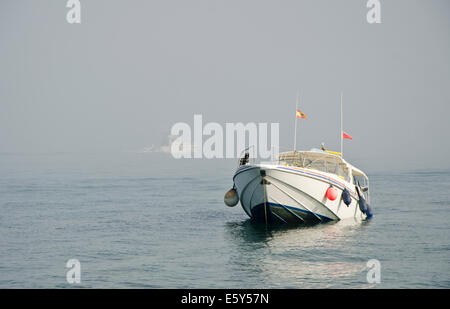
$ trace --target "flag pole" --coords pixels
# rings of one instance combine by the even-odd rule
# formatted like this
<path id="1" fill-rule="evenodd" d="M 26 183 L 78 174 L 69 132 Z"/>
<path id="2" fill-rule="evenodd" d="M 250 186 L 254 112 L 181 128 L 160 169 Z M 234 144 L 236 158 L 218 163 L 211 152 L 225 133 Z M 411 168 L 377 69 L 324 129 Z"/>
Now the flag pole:
<path id="1" fill-rule="evenodd" d="M 341 107 L 340 105 L 341 111 L 341 128 L 340 133 L 341 149 L 341 157 L 343 157 L 343 93 L 341 90 Z"/>
<path id="2" fill-rule="evenodd" d="M 296 139 L 297 131 L 297 113 L 298 103 L 299 95 L 299 91 L 297 90 L 296 104 L 295 115 L 295 123 L 294 140 L 294 152 L 296 151 L 296 147 L 297 137 Z"/>

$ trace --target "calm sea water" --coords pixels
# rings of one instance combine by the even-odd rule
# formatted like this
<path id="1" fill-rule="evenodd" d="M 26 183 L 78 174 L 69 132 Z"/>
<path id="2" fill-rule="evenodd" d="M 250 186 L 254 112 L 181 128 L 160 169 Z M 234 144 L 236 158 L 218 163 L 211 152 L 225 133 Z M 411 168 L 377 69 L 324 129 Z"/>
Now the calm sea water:
<path id="1" fill-rule="evenodd" d="M 237 162 L 172 160 L 161 154 L 129 154 L 114 155 L 86 154 L 0 154 L 0 288 L 66 288 L 75 287 L 66 282 L 66 262 L 74 257 L 81 262 L 81 283 L 74 286 L 85 288 L 371 288 L 450 288 L 450 171 L 407 172 L 370 174 L 374 220 L 357 224 L 351 220 L 305 228 L 271 229 L 250 223 L 241 207 L 228 208 L 223 203 L 223 195 L 232 185 L 231 176 Z M 368 269 L 366 264 L 369 259 L 378 259 L 381 264 L 381 284 L 368 284 L 366 278 Z"/>

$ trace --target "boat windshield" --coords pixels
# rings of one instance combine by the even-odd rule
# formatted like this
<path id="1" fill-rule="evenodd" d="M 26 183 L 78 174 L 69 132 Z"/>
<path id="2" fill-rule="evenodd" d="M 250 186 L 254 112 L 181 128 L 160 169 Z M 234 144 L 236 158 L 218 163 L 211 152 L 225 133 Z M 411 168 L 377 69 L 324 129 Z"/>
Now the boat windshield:
<path id="1" fill-rule="evenodd" d="M 331 155 L 326 153 L 312 152 L 289 152 L 285 153 L 280 153 L 279 158 L 280 163 L 284 162 L 285 164 L 302 168 L 305 168 L 319 171 L 334 174 L 345 180 L 349 182 L 351 181 L 349 174 L 349 169 L 347 165 L 339 156 Z"/>

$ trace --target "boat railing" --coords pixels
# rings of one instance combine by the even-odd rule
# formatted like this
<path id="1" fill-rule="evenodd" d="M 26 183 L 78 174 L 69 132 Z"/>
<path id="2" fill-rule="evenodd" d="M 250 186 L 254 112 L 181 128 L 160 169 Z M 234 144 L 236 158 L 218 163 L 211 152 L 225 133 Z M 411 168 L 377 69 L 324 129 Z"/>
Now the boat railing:
<path id="1" fill-rule="evenodd" d="M 239 159 L 238 168 L 245 165 L 250 164 L 254 164 L 258 161 L 257 152 L 257 148 L 253 145 L 244 149 L 240 154 Z M 280 165 L 282 163 L 288 163 L 283 160 L 285 159 L 280 158 L 280 151 L 288 152 L 293 150 L 290 148 L 271 145 L 270 152 L 270 161 L 262 161 L 259 163 L 270 164 L 276 164 Z"/>
<path id="2" fill-rule="evenodd" d="M 303 167 L 304 163 L 304 158 L 299 156 L 301 152 L 299 151 L 293 151 L 292 148 L 283 147 L 271 145 L 271 149 L 270 152 L 271 156 L 269 161 L 261 161 L 261 163 L 270 164 L 286 164 L 299 167 Z M 239 157 L 239 166 L 256 163 L 257 159 L 257 152 L 256 147 L 252 145 L 244 149 L 241 153 Z M 247 154 L 247 158 L 245 157 Z"/>

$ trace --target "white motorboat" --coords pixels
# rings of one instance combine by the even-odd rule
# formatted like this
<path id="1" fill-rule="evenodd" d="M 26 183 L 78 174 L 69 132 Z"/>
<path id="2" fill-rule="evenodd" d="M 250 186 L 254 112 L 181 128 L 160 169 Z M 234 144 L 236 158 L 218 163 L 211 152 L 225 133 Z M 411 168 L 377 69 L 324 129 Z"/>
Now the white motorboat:
<path id="1" fill-rule="evenodd" d="M 231 206 L 239 200 L 245 212 L 254 220 L 269 223 L 275 222 L 282 223 L 293 223 L 312 224 L 321 222 L 336 221 L 347 218 L 365 219 L 372 216 L 369 204 L 369 179 L 365 173 L 347 162 L 337 153 L 329 152 L 317 149 L 313 149 L 309 151 L 292 151 L 280 153 L 276 162 L 254 164 L 249 162 L 249 154 L 247 149 L 233 177 L 234 186 L 225 197 L 226 204 Z"/>
<path id="2" fill-rule="evenodd" d="M 327 151 L 322 143 L 322 149 L 312 149 L 308 151 L 296 151 L 297 118 L 306 119 L 306 115 L 297 109 L 298 105 L 299 94 L 297 92 L 294 144 L 294 150 L 280 153 L 276 162 L 264 163 L 258 163 L 250 162 L 250 150 L 253 146 L 244 150 L 239 161 L 239 165 L 233 177 L 234 187 L 226 193 L 224 200 L 229 207 L 236 206 L 239 200 L 244 210 L 252 219 L 266 223 L 275 222 L 287 224 L 291 223 L 312 224 L 321 222 L 336 221 L 348 218 L 360 220 L 371 218 L 372 214 L 370 205 L 369 179 L 365 173 L 343 159 L 343 139 L 354 139 L 343 130 L 343 96 L 341 92 L 341 125 L 340 136 L 341 148 L 340 152 Z"/>

